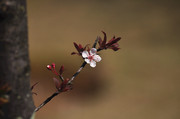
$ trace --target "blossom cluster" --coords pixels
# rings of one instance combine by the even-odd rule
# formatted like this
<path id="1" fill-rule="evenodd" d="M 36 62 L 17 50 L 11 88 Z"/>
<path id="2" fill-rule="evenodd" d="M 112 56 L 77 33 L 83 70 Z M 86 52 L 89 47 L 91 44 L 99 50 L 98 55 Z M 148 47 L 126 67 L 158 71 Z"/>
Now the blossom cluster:
<path id="1" fill-rule="evenodd" d="M 77 53 L 78 52 L 74 52 L 70 53 L 73 55 L 76 54 L 83 57 L 86 63 L 90 64 L 91 67 L 95 67 L 96 66 L 96 62 L 100 62 L 102 59 L 98 54 L 97 56 L 97 52 L 101 50 L 107 49 L 111 49 L 115 51 L 118 51 L 120 49 L 119 46 L 118 41 L 122 38 L 118 37 L 116 38 L 115 36 L 110 40 L 107 42 L 107 37 L 105 32 L 103 30 L 102 33 L 104 34 L 104 38 L 103 41 L 101 37 L 99 37 L 97 38 L 99 46 L 99 48 L 98 49 L 94 48 L 93 47 L 90 51 L 90 49 L 87 44 L 84 48 L 81 44 L 77 45 L 78 44 L 74 42 L 74 45 L 76 49 L 79 52 Z M 87 47 L 87 51 L 86 49 Z"/>
<path id="2" fill-rule="evenodd" d="M 97 37 L 95 44 L 96 45 L 98 41 L 99 47 L 97 49 L 93 46 L 94 47 L 90 49 L 88 43 L 87 45 L 83 47 L 83 45 L 79 44 L 78 44 L 74 42 L 74 47 L 76 48 L 77 52 L 72 52 L 71 55 L 73 55 L 75 54 L 82 57 L 84 59 L 85 63 L 89 64 L 92 68 L 96 67 L 96 62 L 99 62 L 103 59 L 96 53 L 99 51 L 109 49 L 113 49 L 111 50 L 116 51 L 120 49 L 119 46 L 118 42 L 121 38 L 120 37 L 116 38 L 115 37 L 115 36 L 110 40 L 107 42 L 107 38 L 106 33 L 102 31 L 102 32 L 104 35 L 104 37 L 102 41 L 101 37 Z M 57 78 L 53 78 L 57 90 L 62 92 L 67 91 L 72 89 L 72 84 L 70 79 L 68 78 L 64 79 L 62 75 L 64 71 L 64 66 L 61 66 L 59 72 L 57 72 L 55 68 L 55 64 L 53 62 L 51 65 L 47 65 L 47 69 L 54 73 L 57 76 L 61 79 L 61 84 L 60 82 Z M 73 75 L 72 79 L 76 78 L 75 77 L 85 65 L 79 68 L 81 69 L 79 70 Z"/>

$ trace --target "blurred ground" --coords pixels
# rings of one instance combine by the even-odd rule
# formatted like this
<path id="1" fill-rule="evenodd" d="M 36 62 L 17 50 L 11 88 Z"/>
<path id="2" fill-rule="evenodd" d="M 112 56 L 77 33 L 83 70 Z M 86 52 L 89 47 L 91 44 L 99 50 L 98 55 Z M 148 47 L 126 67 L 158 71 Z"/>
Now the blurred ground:
<path id="1" fill-rule="evenodd" d="M 75 50 L 72 43 L 75 42 L 83 44 L 93 43 L 97 36 L 102 36 L 101 29 L 106 32 L 109 40 L 114 35 L 123 37 L 120 43 L 121 50 L 114 52 L 110 50 L 105 52 L 101 52 L 102 60 L 94 70 L 88 66 L 84 69 L 76 79 L 74 86 L 74 90 L 60 95 L 54 99 L 36 114 L 36 119 L 111 119 L 170 119 L 180 119 L 180 82 L 179 77 L 180 71 L 179 69 L 180 65 L 179 30 L 180 14 L 179 0 L 169 2 L 161 0 L 159 1 L 150 1 L 146 0 L 134 1 L 127 0 L 127 1 L 118 0 L 106 1 L 99 0 L 85 1 L 77 1 L 69 0 L 65 1 L 59 0 L 42 0 L 34 1 L 28 0 L 29 41 L 32 72 L 31 79 L 31 85 L 38 81 L 39 83 L 34 90 L 39 95 L 34 97 L 35 104 L 38 105 L 55 91 L 54 85 L 52 80 L 53 74 L 46 70 L 46 65 L 55 62 L 59 68 L 63 63 L 65 67 L 65 77 L 71 77 L 74 72 L 78 69 L 82 62 L 81 58 L 77 56 L 71 56 L 70 53 Z"/>

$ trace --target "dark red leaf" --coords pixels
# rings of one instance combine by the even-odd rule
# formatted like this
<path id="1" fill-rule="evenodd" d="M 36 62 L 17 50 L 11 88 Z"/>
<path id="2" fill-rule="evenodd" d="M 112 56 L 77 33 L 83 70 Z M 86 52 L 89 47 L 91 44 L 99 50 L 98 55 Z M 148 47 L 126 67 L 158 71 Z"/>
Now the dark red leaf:
<path id="1" fill-rule="evenodd" d="M 102 40 L 101 37 L 98 37 L 98 41 L 100 48 L 102 44 Z"/>
<path id="2" fill-rule="evenodd" d="M 113 42 L 111 41 L 115 40 L 115 36 L 110 40 L 109 40 L 107 44 Z"/>
<path id="3" fill-rule="evenodd" d="M 104 40 L 102 42 L 102 46 L 104 49 L 107 39 L 107 38 L 106 34 L 103 30 L 102 32 L 104 35 Z"/>
<path id="4" fill-rule="evenodd" d="M 82 45 L 80 43 L 79 45 L 79 49 L 83 49 Z"/>
<path id="5" fill-rule="evenodd" d="M 121 38 L 119 37 L 115 39 L 111 39 L 106 45 L 106 46 L 110 46 L 113 45 L 113 44 L 118 42 Z"/>
<path id="6" fill-rule="evenodd" d="M 110 48 L 113 49 L 115 51 L 119 50 L 121 48 L 115 47 Z"/>
<path id="7" fill-rule="evenodd" d="M 54 78 L 53 77 L 54 84 L 55 82 L 56 89 L 58 89 L 58 91 L 61 87 L 61 85 L 58 79 Z"/>
<path id="8" fill-rule="evenodd" d="M 74 45 L 78 52 L 80 52 L 79 46 L 74 42 Z"/>
<path id="9" fill-rule="evenodd" d="M 87 46 L 88 48 L 90 44 L 87 44 L 83 49 L 83 51 L 86 50 Z"/>
<path id="10" fill-rule="evenodd" d="M 37 95 L 37 93 L 35 92 L 33 92 L 31 93 Z"/>
<path id="11" fill-rule="evenodd" d="M 83 47 L 80 43 L 79 45 L 79 50 L 80 48 L 79 54 L 83 52 L 86 48 L 86 45 L 83 49 Z"/>
<path id="12" fill-rule="evenodd" d="M 63 65 L 61 66 L 59 72 L 61 76 L 64 71 L 64 66 Z"/>
<path id="13" fill-rule="evenodd" d="M 71 86 L 71 84 L 68 84 L 69 79 L 68 78 L 64 80 L 61 85 L 61 91 L 63 91 L 64 92 L 69 90 L 72 89 Z"/>
<path id="14" fill-rule="evenodd" d="M 31 86 L 31 92 L 34 88 L 34 87 L 40 82 L 37 82 Z"/>
<path id="15" fill-rule="evenodd" d="M 119 47 L 119 44 L 118 43 L 114 43 L 112 46 L 113 47 Z"/>
<path id="16" fill-rule="evenodd" d="M 73 53 L 72 51 L 71 55 L 76 55 L 74 54 L 79 55 L 81 54 L 74 52 Z"/>
<path id="17" fill-rule="evenodd" d="M 76 53 L 77 52 L 72 52 L 71 55 L 75 55 Z"/>
<path id="18" fill-rule="evenodd" d="M 89 44 L 87 44 L 84 48 L 81 44 L 77 45 L 78 44 L 74 42 L 74 45 L 76 49 L 78 52 L 79 53 L 73 52 L 72 51 L 71 55 L 78 54 L 76 55 L 81 55 L 81 54 L 86 48 Z"/>
<path id="19" fill-rule="evenodd" d="M 73 55 L 78 54 L 76 52 L 72 52 L 71 55 Z"/>
<path id="20" fill-rule="evenodd" d="M 119 37 L 117 38 L 111 42 L 116 43 L 120 40 L 121 40 L 121 37 Z"/>

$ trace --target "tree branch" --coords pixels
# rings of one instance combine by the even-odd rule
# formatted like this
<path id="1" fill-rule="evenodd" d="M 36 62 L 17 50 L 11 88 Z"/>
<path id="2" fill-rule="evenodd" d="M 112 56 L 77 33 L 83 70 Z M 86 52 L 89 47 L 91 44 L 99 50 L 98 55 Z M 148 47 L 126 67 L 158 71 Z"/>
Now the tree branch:
<path id="1" fill-rule="evenodd" d="M 63 91 L 60 90 L 54 93 L 49 97 L 42 103 L 37 107 L 35 107 L 37 108 L 33 111 L 36 112 L 44 106 L 50 101 L 52 100 L 50 99 L 52 99 Z M 68 85 L 71 85 L 73 80 L 74 80 L 74 79 L 81 71 L 85 66 L 87 63 L 84 61 L 79 69 L 72 77 L 68 82 Z M 98 40 L 98 36 L 93 45 L 93 48 L 95 48 L 97 44 Z M 64 80 L 63 77 L 60 77 L 61 80 Z"/>
<path id="2" fill-rule="evenodd" d="M 50 101 L 52 100 L 50 99 L 52 99 L 60 93 L 59 91 L 54 93 L 49 97 L 41 104 L 33 111 L 36 112 L 41 108 L 47 103 Z"/>

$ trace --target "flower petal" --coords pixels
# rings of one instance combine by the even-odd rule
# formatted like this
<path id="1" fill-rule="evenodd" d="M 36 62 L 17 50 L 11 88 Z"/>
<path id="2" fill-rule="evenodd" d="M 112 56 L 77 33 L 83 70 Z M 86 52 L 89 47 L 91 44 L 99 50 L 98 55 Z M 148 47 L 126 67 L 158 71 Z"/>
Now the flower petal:
<path id="1" fill-rule="evenodd" d="M 102 58 L 98 55 L 94 55 L 93 59 L 95 60 L 93 61 L 100 62 Z"/>
<path id="2" fill-rule="evenodd" d="M 95 55 L 97 51 L 97 49 L 96 48 L 92 48 L 90 51 L 90 55 Z"/>
<path id="3" fill-rule="evenodd" d="M 92 60 L 90 63 L 90 65 L 91 67 L 95 67 L 96 66 L 96 62 Z"/>
<path id="4" fill-rule="evenodd" d="M 89 64 L 90 64 L 90 60 L 89 59 L 85 59 L 85 62 Z"/>
<path id="5" fill-rule="evenodd" d="M 89 55 L 88 51 L 83 51 L 82 53 L 82 57 L 85 58 L 87 58 Z"/>

